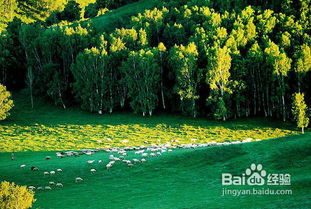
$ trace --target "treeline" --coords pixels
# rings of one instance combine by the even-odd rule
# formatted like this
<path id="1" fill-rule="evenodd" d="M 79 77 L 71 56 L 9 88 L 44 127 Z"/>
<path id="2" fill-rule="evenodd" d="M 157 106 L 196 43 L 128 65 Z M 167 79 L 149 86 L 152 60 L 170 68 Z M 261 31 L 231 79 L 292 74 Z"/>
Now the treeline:
<path id="1" fill-rule="evenodd" d="M 306 92 L 307 103 L 310 104 L 310 70 L 311 66 L 310 35 L 310 1 L 300 0 L 299 3 L 290 1 L 280 1 L 282 6 L 279 13 L 264 8 L 269 5 L 262 1 L 261 7 L 255 6 L 244 7 L 251 1 L 170 1 L 164 2 L 162 7 L 149 10 L 132 18 L 127 28 L 119 28 L 109 34 L 97 32 L 91 24 L 83 23 L 61 28 L 54 27 L 47 29 L 39 24 L 23 24 L 15 20 L 8 25 L 6 33 L 2 34 L 0 42 L 1 50 L 1 82 L 10 87 L 21 85 L 22 81 L 17 79 L 17 75 L 24 79 L 30 91 L 32 104 L 34 94 L 46 96 L 64 108 L 77 103 L 84 109 L 97 113 L 112 112 L 116 109 L 131 107 L 134 112 L 152 115 L 154 110 L 163 110 L 173 112 L 182 112 L 193 116 L 202 115 L 224 120 L 233 117 L 245 117 L 257 115 L 286 119 L 290 117 L 292 94 L 296 92 Z M 220 2 L 231 2 L 228 11 L 224 11 L 225 6 L 221 6 Z M 11 71 L 15 66 L 21 67 Z M 234 8 L 240 8 L 238 13 Z M 244 5 L 237 6 L 238 2 Z"/>

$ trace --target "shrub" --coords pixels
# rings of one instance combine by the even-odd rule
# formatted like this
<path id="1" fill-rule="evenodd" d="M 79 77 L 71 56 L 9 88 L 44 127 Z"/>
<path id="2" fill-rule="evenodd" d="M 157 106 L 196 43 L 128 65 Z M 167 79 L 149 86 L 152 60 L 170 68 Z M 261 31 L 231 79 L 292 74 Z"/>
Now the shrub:
<path id="1" fill-rule="evenodd" d="M 0 84 L 0 120 L 4 120 L 5 118 L 9 116 L 9 112 L 10 110 L 13 106 L 13 102 L 10 98 L 11 94 L 6 89 L 6 87 Z"/>
<path id="2" fill-rule="evenodd" d="M 3 209 L 27 209 L 31 207 L 32 207 L 32 203 L 35 202 L 34 196 L 34 192 L 32 191 L 27 190 L 26 186 L 20 186 L 4 181 L 5 182 L 1 182 L 0 191 L 0 208 Z"/>

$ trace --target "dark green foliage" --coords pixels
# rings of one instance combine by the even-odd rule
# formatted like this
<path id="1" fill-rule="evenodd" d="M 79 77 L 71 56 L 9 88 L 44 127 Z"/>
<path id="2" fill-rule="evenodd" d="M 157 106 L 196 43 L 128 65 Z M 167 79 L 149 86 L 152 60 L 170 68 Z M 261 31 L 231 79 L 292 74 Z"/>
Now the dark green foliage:
<path id="1" fill-rule="evenodd" d="M 45 31 L 36 26 L 28 31 L 20 29 L 20 22 L 16 19 L 11 23 L 1 38 L 0 45 L 1 49 L 0 62 L 2 69 L 1 80 L 8 83 L 8 77 L 16 74 L 10 67 L 18 66 L 29 86 L 33 80 L 32 86 L 35 94 L 47 96 L 63 106 L 75 97 L 80 105 L 93 112 L 111 111 L 117 107 L 128 107 L 129 103 L 135 112 L 152 112 L 160 106 L 167 111 L 181 111 L 194 116 L 198 114 L 211 116 L 224 120 L 233 117 L 246 117 L 258 115 L 285 119 L 289 118 L 291 95 L 297 89 L 301 92 L 306 92 L 310 87 L 310 45 L 311 41 L 309 27 L 310 12 L 308 0 L 292 1 L 288 0 L 270 1 L 239 1 L 235 0 L 217 1 L 194 1 L 164 1 L 156 7 L 138 14 L 128 20 L 129 24 L 125 27 L 121 26 L 108 34 L 102 34 L 95 30 L 99 22 L 94 18 L 92 27 L 86 23 L 60 28 L 51 28 Z M 80 8 L 76 2 L 70 1 L 62 12 L 55 12 L 46 20 L 47 24 L 53 24 L 65 19 L 71 21 L 80 19 Z M 85 7 L 85 17 L 94 17 L 98 9 L 106 7 L 110 8 L 119 7 L 124 1 L 98 1 Z M 105 41 L 105 56 L 85 53 L 92 48 L 103 51 L 101 37 L 108 37 Z M 82 65 L 90 74 L 89 81 L 83 80 Z M 94 68 L 91 63 L 103 59 L 105 64 Z M 97 71 L 103 73 L 101 79 L 93 81 L 90 76 L 98 77 Z M 310 95 L 306 93 L 306 104 L 310 102 Z M 91 89 L 86 93 L 82 93 L 86 88 Z M 102 93 L 96 85 L 103 89 Z M 30 30 L 37 31 L 31 34 Z M 153 55 L 147 56 L 147 52 Z M 7 84 L 8 88 L 13 85 Z"/>
<path id="2" fill-rule="evenodd" d="M 66 5 L 64 9 L 60 14 L 60 20 L 66 20 L 71 22 L 75 20 L 79 20 L 81 16 L 81 9 L 78 3 L 73 0 L 70 0 Z"/>
<path id="3" fill-rule="evenodd" d="M 87 6 L 85 8 L 84 18 L 92 18 L 97 16 L 98 11 L 96 7 L 96 4 L 94 3 L 92 3 Z"/>

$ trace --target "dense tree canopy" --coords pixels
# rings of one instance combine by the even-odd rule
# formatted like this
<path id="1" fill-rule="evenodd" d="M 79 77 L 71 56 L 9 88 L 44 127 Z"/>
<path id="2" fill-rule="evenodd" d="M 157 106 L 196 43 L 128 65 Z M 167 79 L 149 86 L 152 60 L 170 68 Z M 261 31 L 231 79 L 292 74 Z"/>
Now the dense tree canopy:
<path id="1" fill-rule="evenodd" d="M 132 108 L 134 112 L 147 113 L 151 114 L 159 109 L 171 112 L 180 112 L 194 116 L 201 115 L 223 120 L 234 117 L 246 117 L 259 115 L 283 119 L 284 121 L 290 117 L 292 94 L 296 92 L 305 93 L 305 104 L 311 104 L 311 97 L 309 93 L 311 87 L 310 60 L 310 0 L 289 1 L 285 0 L 268 0 L 260 1 L 240 0 L 216 1 L 204 0 L 180 1 L 164 0 L 156 7 L 132 17 L 130 23 L 107 33 L 100 33 L 92 26 L 92 21 L 75 23 L 68 27 L 53 27 L 47 28 L 47 24 L 40 23 L 26 24 L 16 19 L 9 23 L 0 40 L 0 81 L 11 88 L 18 83 L 20 87 L 28 87 L 32 95 L 46 96 L 63 107 L 78 104 L 83 108 L 93 112 L 111 112 L 115 109 Z M 77 7 L 78 3 L 70 1 L 62 6 L 65 10 L 53 10 L 65 14 L 69 22 L 85 16 L 93 17 L 98 10 L 117 1 L 97 1 Z M 25 84 L 14 77 L 19 73 L 24 78 Z M 72 19 L 71 14 L 76 14 Z"/>

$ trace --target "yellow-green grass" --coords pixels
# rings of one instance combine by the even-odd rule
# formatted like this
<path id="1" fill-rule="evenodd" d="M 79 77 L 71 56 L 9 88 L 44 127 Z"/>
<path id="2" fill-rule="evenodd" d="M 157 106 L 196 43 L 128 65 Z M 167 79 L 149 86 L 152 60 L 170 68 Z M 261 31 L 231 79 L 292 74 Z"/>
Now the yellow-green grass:
<path id="1" fill-rule="evenodd" d="M 91 19 L 91 21 L 94 25 L 98 31 L 106 31 L 104 32 L 110 31 L 120 24 L 120 20 L 122 22 L 128 22 L 128 21 L 132 15 L 133 16 L 139 13 L 143 13 L 144 11 L 148 9 L 152 9 L 156 6 L 160 6 L 159 5 L 160 0 L 140 0 L 140 1 L 125 5 L 101 16 L 96 17 Z"/>
<path id="2" fill-rule="evenodd" d="M 118 147 L 157 144 L 166 144 L 170 143 L 172 146 L 180 144 L 232 141 L 248 139 L 260 140 L 284 136 L 299 133 L 291 124 L 268 120 L 264 118 L 246 119 L 242 119 L 225 122 L 212 121 L 205 118 L 194 119 L 190 117 L 181 116 L 177 115 L 157 114 L 151 117 L 144 117 L 131 113 L 118 113 L 98 115 L 79 110 L 79 108 L 71 108 L 66 110 L 46 104 L 40 100 L 36 100 L 35 108 L 31 110 L 27 96 L 25 93 L 19 93 L 14 95 L 15 106 L 10 117 L 5 121 L 0 122 L 0 152 L 21 151 L 75 150 L 83 148 L 97 148 Z M 108 137 L 112 141 L 107 141 Z M 129 142 L 122 142 L 126 140 Z"/>

